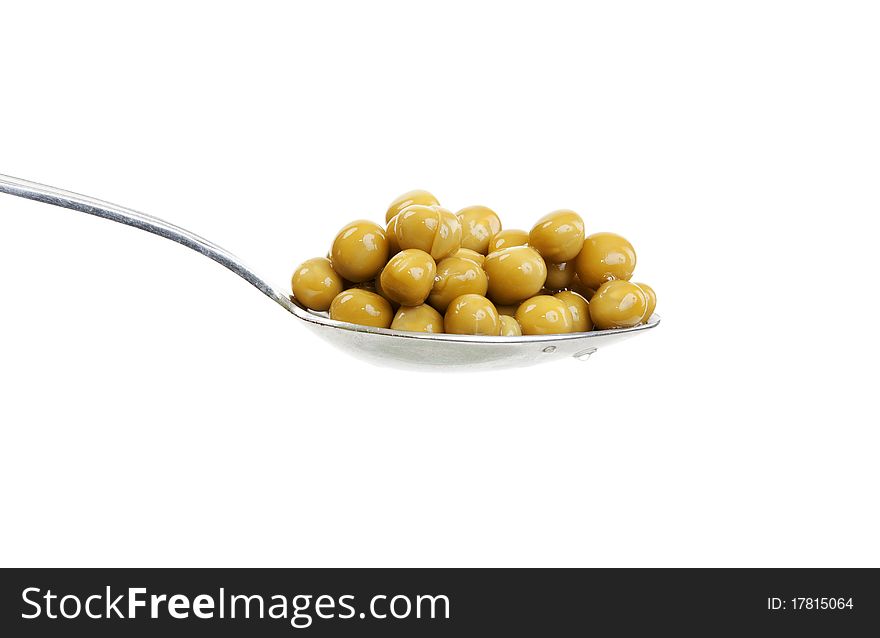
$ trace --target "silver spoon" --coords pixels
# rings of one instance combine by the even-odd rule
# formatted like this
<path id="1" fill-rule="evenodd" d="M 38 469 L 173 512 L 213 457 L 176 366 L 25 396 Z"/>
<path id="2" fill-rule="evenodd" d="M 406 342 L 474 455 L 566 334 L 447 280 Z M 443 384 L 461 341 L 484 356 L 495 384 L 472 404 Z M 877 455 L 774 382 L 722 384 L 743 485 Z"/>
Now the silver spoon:
<path id="1" fill-rule="evenodd" d="M 160 219 L 100 200 L 13 177 L 0 175 L 0 192 L 82 212 L 141 229 L 177 242 L 208 257 L 235 273 L 300 320 L 320 337 L 351 354 L 376 364 L 410 368 L 460 370 L 497 369 L 531 365 L 564 357 L 586 360 L 600 347 L 641 333 L 658 325 L 661 318 L 655 313 L 647 323 L 633 328 L 557 335 L 510 337 L 495 337 L 405 332 L 363 326 L 331 320 L 326 314 L 309 311 L 253 272 L 230 252 L 191 232 Z"/>

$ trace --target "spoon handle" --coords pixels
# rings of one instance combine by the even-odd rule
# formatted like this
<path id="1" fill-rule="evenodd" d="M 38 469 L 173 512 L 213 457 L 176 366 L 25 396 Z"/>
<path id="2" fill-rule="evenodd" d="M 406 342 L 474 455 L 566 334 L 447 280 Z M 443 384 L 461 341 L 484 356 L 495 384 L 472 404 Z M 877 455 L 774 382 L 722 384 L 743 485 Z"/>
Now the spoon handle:
<path id="1" fill-rule="evenodd" d="M 208 257 L 236 274 L 255 287 L 272 300 L 294 314 L 299 314 L 287 296 L 280 293 L 252 271 L 237 256 L 192 232 L 158 218 L 107 202 L 64 190 L 0 174 L 0 192 L 73 210 L 92 215 L 137 228 L 179 243 Z"/>

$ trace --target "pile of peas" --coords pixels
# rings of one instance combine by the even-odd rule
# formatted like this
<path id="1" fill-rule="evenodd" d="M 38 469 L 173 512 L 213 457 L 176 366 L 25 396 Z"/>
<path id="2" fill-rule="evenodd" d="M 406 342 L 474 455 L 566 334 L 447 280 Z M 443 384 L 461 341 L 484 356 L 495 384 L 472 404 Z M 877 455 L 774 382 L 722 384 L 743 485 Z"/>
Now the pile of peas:
<path id="1" fill-rule="evenodd" d="M 334 238 L 328 257 L 311 258 L 298 266 L 292 277 L 293 299 L 310 310 L 327 311 L 333 320 L 402 331 L 499 336 L 560 334 L 632 327 L 649 321 L 656 305 L 656 295 L 648 284 L 630 282 L 636 265 L 636 254 L 630 242 L 615 233 L 602 232 L 586 235 L 583 219 L 572 210 L 556 210 L 540 218 L 530 230 L 503 229 L 499 216 L 487 206 L 469 206 L 453 214 L 428 191 L 414 190 L 395 198 L 386 212 L 385 227 L 365 219 L 345 225 Z"/>

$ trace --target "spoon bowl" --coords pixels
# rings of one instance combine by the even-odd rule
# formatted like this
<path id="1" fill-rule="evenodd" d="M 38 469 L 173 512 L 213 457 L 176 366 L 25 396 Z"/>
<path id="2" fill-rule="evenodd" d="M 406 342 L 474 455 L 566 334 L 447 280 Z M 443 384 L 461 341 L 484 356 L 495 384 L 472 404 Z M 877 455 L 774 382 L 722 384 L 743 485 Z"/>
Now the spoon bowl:
<path id="1" fill-rule="evenodd" d="M 356 357 L 374 364 L 402 368 L 432 369 L 439 371 L 486 370 L 528 366 L 568 357 L 585 361 L 600 347 L 624 340 L 657 326 L 661 318 L 655 313 L 647 323 L 633 328 L 553 335 L 500 337 L 404 332 L 358 325 L 331 320 L 323 313 L 312 312 L 294 302 L 292 312 L 305 321 L 307 326 L 319 337 Z"/>
<path id="2" fill-rule="evenodd" d="M 485 370 L 527 366 L 567 357 L 586 360 L 600 347 L 640 334 L 659 325 L 660 317 L 655 313 L 647 323 L 632 328 L 554 335 L 504 337 L 404 332 L 358 325 L 333 320 L 326 314 L 309 310 L 256 274 L 232 253 L 189 231 L 158 218 L 94 198 L 0 174 L 0 192 L 93 215 L 143 230 L 177 242 L 210 258 L 238 275 L 289 312 L 320 338 L 356 357 L 383 366 L 450 371 Z"/>

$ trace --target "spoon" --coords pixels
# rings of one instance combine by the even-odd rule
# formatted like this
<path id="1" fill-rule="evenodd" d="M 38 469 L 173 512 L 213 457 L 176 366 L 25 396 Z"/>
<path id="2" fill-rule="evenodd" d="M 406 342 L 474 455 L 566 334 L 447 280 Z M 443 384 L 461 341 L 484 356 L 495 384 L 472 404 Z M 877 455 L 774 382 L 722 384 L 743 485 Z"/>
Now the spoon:
<path id="1" fill-rule="evenodd" d="M 309 310 L 252 271 L 230 252 L 187 230 L 155 217 L 90 197 L 0 174 L 0 192 L 85 213 L 144 230 L 179 243 L 206 256 L 235 273 L 290 313 L 321 338 L 353 355 L 379 365 L 438 370 L 464 370 L 497 369 L 531 365 L 565 357 L 586 360 L 600 347 L 634 336 L 659 325 L 660 317 L 655 313 L 647 323 L 632 328 L 553 335 L 502 337 L 407 332 L 369 327 L 332 320 L 326 314 Z"/>

